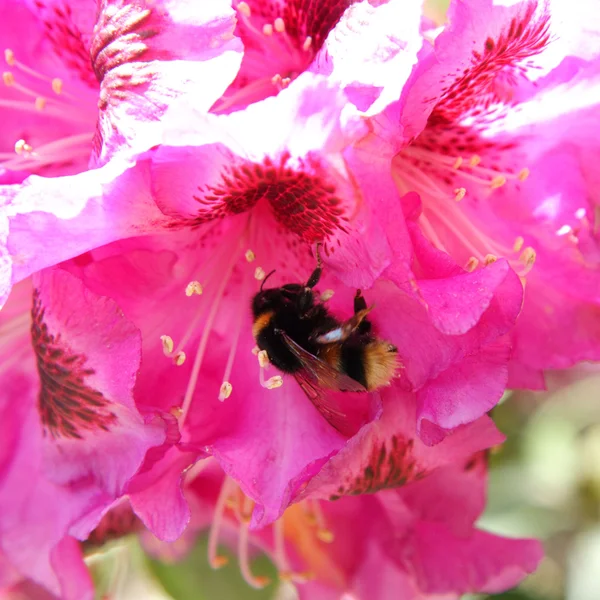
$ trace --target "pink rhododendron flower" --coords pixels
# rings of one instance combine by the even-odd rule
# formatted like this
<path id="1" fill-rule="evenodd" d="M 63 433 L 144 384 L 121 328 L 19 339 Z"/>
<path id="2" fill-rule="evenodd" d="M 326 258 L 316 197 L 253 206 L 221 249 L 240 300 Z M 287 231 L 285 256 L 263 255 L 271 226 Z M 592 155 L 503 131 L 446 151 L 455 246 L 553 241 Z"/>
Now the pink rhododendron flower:
<path id="1" fill-rule="evenodd" d="M 145 209 L 143 173 L 132 174 L 126 155 L 133 145 L 144 149 L 155 144 L 154 137 L 160 129 L 160 117 L 172 99 L 184 93 L 192 95 L 196 106 L 207 111 L 236 75 L 241 59 L 241 42 L 233 34 L 235 14 L 228 2 L 221 0 L 200 5 L 188 2 L 151 2 L 130 3 L 107 0 L 99 4 L 85 2 L 1 0 L 0 5 L 0 38 L 5 46 L 6 67 L 0 92 L 0 117 L 4 124 L 0 138 L 0 183 L 11 184 L 0 187 L 0 305 L 5 301 L 12 282 L 19 281 L 40 268 L 80 253 L 85 238 L 90 248 L 144 229 L 144 223 L 161 217 Z M 82 172 L 89 166 L 102 165 L 117 154 L 124 159 L 93 174 Z M 127 200 L 107 206 L 106 198 L 116 187 Z M 79 238 L 72 224 L 64 222 L 78 216 L 88 225 L 84 234 L 79 226 Z M 64 249 L 49 262 L 42 259 L 49 245 Z M 73 175 L 66 181 L 24 177 L 33 172 L 51 177 Z M 10 237 L 18 237 L 20 231 L 28 241 L 14 246 Z M 101 228 L 97 224 L 112 218 L 112 226 Z M 69 246 L 79 246 L 79 253 Z"/>
<path id="2" fill-rule="evenodd" d="M 566 368 L 581 360 L 597 360 L 600 356 L 600 289 L 598 211 L 594 204 L 598 148 L 596 136 L 590 135 L 600 118 L 598 55 L 600 29 L 593 6 L 572 11 L 567 3 L 526 1 L 507 4 L 490 0 L 457 0 L 450 5 L 449 23 L 431 44 L 425 41 L 417 63 L 398 100 L 372 121 L 372 135 L 363 150 L 377 156 L 393 157 L 394 180 L 402 192 L 417 191 L 422 199 L 422 212 L 416 221 L 426 239 L 473 273 L 501 258 L 507 260 L 525 283 L 525 304 L 512 335 L 511 386 L 543 387 L 543 369 Z"/>
<path id="3" fill-rule="evenodd" d="M 277 569 L 281 584 L 295 587 L 299 598 L 349 598 L 369 596 L 375 599 L 400 598 L 425 600 L 431 598 L 457 599 L 467 592 L 499 592 L 515 585 L 536 567 L 541 557 L 540 545 L 534 540 L 507 539 L 476 529 L 474 523 L 485 504 L 486 462 L 484 453 L 458 459 L 459 453 L 453 453 L 454 461 L 407 485 L 371 494 L 349 496 L 333 502 L 305 500 L 292 506 L 271 526 L 256 530 L 248 530 L 252 503 L 232 480 L 224 477 L 212 462 L 186 485 L 186 496 L 192 508 L 192 521 L 182 544 L 161 544 L 146 533 L 141 534 L 147 550 L 161 558 L 176 559 L 188 550 L 197 533 L 209 527 L 208 560 L 215 569 L 228 561 L 218 551 L 219 543 L 236 546 L 241 573 L 251 586 L 259 588 L 271 583 L 264 575 L 251 569 L 248 557 L 258 549 L 269 554 Z M 371 446 L 382 468 L 418 470 L 420 459 L 415 459 L 407 449 L 392 462 L 392 454 L 386 454 L 385 447 Z M 422 447 L 423 457 L 436 450 Z"/>
<path id="4" fill-rule="evenodd" d="M 389 93 L 395 87 L 398 93 L 404 80 L 398 77 L 396 86 L 389 85 L 386 67 L 393 65 L 407 77 L 420 46 L 421 2 L 408 3 L 398 0 L 376 3 L 369 0 L 325 0 L 315 3 L 298 0 L 284 0 L 276 4 L 264 0 L 234 1 L 234 6 L 237 12 L 236 34 L 244 43 L 244 56 L 237 76 L 211 110 L 219 113 L 237 110 L 276 94 L 305 71 L 327 75 L 341 85 L 352 100 L 362 110 L 367 110 L 384 92 Z M 396 25 L 393 31 L 389 26 L 390 21 Z M 386 30 L 386 36 L 381 35 L 382 28 Z"/>
<path id="5" fill-rule="evenodd" d="M 3 126 L 1 143 L 3 155 L 0 169 L 7 171 L 38 172 L 52 176 L 83 171 L 89 162 L 104 161 L 118 150 L 144 136 L 149 128 L 157 125 L 161 113 L 173 97 L 184 92 L 193 94 L 196 102 L 208 109 L 234 77 L 241 59 L 241 44 L 233 35 L 234 13 L 224 0 L 192 8 L 184 2 L 125 3 L 119 0 L 103 0 L 100 4 L 51 0 L 22 2 L 3 0 L 0 4 L 0 37 L 4 46 L 5 67 L 0 103 Z"/>
<path id="6" fill-rule="evenodd" d="M 85 539 L 101 517 L 103 511 L 122 495 L 129 480 L 139 468 L 148 450 L 165 442 L 165 427 L 162 419 L 142 416 L 134 405 L 132 392 L 140 360 L 140 334 L 112 300 L 98 296 L 85 289 L 81 281 L 57 268 L 40 274 L 16 287 L 0 317 L 1 354 L 0 387 L 1 438 L 0 452 L 0 550 L 11 567 L 57 596 L 67 599 L 92 598 L 91 584 L 81 561 L 77 539 Z"/>
<path id="7" fill-rule="evenodd" d="M 168 227 L 159 223 L 163 233 L 120 242 L 89 252 L 64 266 L 97 294 L 112 298 L 142 333 L 142 366 L 135 388 L 136 406 L 145 411 L 173 412 L 178 418 L 181 435 L 158 461 L 152 460 L 127 488 L 133 507 L 144 523 L 163 539 L 176 539 L 185 527 L 190 513 L 179 491 L 181 472 L 203 456 L 212 455 L 255 503 L 254 525 L 275 521 L 299 492 L 360 429 L 378 415 L 383 397 L 393 407 L 409 400 L 417 405 L 411 421 L 427 444 L 438 443 L 453 429 L 478 419 L 495 405 L 505 389 L 509 351 L 507 336 L 520 310 L 522 293 L 519 280 L 504 260 L 476 273 L 467 273 L 425 241 L 414 224 L 419 199 L 410 195 L 401 202 L 390 176 L 373 184 L 366 166 L 346 146 L 364 131 L 339 90 L 318 76 L 305 74 L 277 96 L 227 116 L 204 115 L 180 105 L 164 118 L 184 119 L 192 134 L 173 128 L 163 144 L 138 160 L 138 167 L 148 174 L 157 203 L 168 217 Z M 282 388 L 271 389 L 254 356 L 249 307 L 260 280 L 273 267 L 272 285 L 306 280 L 315 265 L 309 245 L 324 242 L 325 268 L 320 292 L 329 288 L 335 292 L 329 302 L 334 315 L 350 316 L 355 287 L 367 288 L 367 300 L 374 303 L 373 322 L 379 335 L 397 345 L 403 366 L 388 393 L 340 394 L 348 420 L 344 429 L 335 431 L 294 380 L 285 378 Z M 257 128 L 270 117 L 272 129 L 260 136 Z"/>

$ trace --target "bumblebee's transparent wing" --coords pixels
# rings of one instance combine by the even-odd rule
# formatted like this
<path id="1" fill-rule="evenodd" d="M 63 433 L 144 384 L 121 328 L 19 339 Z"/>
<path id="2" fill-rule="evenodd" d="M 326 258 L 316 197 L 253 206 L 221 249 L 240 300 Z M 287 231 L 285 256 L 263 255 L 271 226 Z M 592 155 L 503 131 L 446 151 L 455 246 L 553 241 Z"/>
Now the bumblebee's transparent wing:
<path id="1" fill-rule="evenodd" d="M 301 363 L 307 376 L 306 379 L 314 386 L 334 390 L 352 392 L 367 392 L 366 388 L 361 384 L 344 373 L 339 371 L 306 350 L 289 337 L 283 330 L 281 334 L 290 350 Z"/>
<path id="2" fill-rule="evenodd" d="M 296 380 L 309 399 L 315 407 L 331 426 L 343 434 L 347 435 L 351 435 L 354 431 L 348 432 L 347 419 L 346 414 L 341 411 L 340 407 L 334 405 L 335 403 L 328 399 L 324 391 L 314 384 L 309 378 L 308 371 L 304 370 L 293 374 Z"/>

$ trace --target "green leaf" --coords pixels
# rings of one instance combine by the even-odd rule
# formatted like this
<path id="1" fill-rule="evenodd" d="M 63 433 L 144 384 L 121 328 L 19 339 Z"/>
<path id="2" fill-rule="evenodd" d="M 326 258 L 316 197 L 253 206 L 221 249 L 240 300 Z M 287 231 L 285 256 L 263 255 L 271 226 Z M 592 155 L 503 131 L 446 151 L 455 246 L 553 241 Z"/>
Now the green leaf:
<path id="1" fill-rule="evenodd" d="M 229 557 L 229 563 L 221 569 L 213 570 L 209 565 L 207 555 L 207 538 L 203 537 L 186 557 L 179 562 L 170 564 L 163 563 L 149 558 L 149 568 L 169 594 L 176 600 L 270 600 L 275 592 L 277 577 L 277 572 L 274 566 L 266 556 L 261 555 L 251 562 L 252 573 L 257 576 L 266 576 L 273 582 L 262 590 L 256 590 L 250 587 L 244 580 L 240 572 L 238 561 L 224 548 L 219 548 L 219 553 Z"/>

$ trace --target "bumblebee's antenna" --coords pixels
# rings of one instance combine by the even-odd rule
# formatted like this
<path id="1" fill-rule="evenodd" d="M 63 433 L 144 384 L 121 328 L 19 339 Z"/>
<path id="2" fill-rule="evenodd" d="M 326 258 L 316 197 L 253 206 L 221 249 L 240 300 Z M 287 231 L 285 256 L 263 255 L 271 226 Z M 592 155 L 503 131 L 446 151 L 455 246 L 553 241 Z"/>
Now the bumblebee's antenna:
<path id="1" fill-rule="evenodd" d="M 275 269 L 274 269 L 270 272 L 269 272 L 263 280 L 261 284 L 260 289 L 261 293 L 263 291 L 263 287 L 268 278 L 275 272 Z"/>

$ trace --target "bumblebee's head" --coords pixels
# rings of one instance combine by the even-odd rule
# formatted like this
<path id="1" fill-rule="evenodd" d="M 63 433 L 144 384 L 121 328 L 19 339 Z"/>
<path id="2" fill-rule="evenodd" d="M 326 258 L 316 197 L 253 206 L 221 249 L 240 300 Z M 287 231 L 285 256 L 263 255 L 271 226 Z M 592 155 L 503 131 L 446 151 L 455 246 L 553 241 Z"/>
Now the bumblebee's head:
<path id="1" fill-rule="evenodd" d="M 276 310 L 281 305 L 282 299 L 281 288 L 273 288 L 259 291 L 254 297 L 252 303 L 252 310 L 255 318 L 267 312 Z"/>

